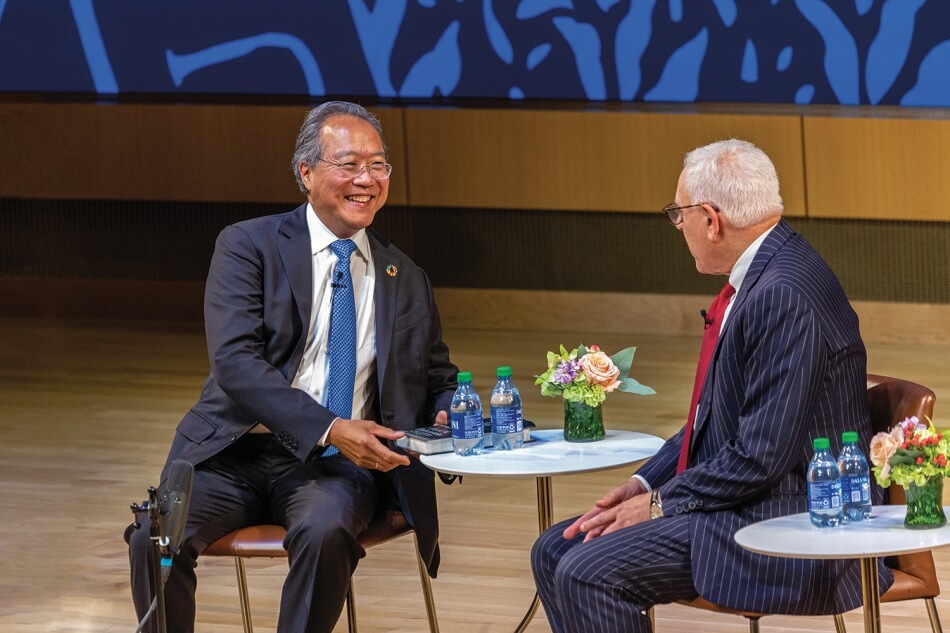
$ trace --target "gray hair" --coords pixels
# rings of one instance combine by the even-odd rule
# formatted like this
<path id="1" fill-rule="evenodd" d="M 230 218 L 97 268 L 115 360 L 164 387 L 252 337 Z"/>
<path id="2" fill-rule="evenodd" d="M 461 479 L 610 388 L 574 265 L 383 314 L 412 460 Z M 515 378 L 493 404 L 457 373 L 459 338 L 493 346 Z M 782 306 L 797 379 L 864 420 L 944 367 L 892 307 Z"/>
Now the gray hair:
<path id="1" fill-rule="evenodd" d="M 752 143 L 736 139 L 715 142 L 693 150 L 687 154 L 684 161 L 683 186 L 692 203 L 711 203 L 738 228 L 754 225 L 773 215 L 782 215 L 783 204 L 779 189 L 779 181 L 774 165 L 766 154 Z"/>
<path id="2" fill-rule="evenodd" d="M 304 120 L 297 138 L 292 161 L 292 170 L 301 192 L 308 193 L 299 172 L 299 164 L 304 163 L 310 166 L 314 165 L 325 149 L 320 138 L 319 131 L 327 122 L 331 118 L 335 116 L 352 116 L 366 121 L 372 125 L 379 135 L 382 142 L 384 151 L 388 155 L 380 122 L 377 117 L 358 104 L 341 101 L 330 101 L 310 110 Z"/>

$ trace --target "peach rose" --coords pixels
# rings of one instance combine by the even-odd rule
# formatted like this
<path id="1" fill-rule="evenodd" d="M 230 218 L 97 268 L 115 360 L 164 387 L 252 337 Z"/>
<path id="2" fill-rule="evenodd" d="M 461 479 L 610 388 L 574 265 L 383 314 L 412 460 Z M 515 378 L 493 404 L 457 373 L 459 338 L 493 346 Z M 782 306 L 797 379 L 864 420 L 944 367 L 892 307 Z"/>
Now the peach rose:
<path id="1" fill-rule="evenodd" d="M 881 476 L 886 478 L 890 471 L 889 459 L 893 456 L 903 440 L 903 433 L 898 425 L 889 433 L 878 433 L 872 438 L 870 446 L 870 459 L 873 465 L 877 466 L 882 468 Z"/>
<path id="2" fill-rule="evenodd" d="M 619 376 L 620 370 L 616 367 L 611 358 L 601 351 L 590 352 L 580 359 L 581 367 L 588 379 L 591 385 L 601 384 L 606 392 L 612 392 L 620 386 Z"/>

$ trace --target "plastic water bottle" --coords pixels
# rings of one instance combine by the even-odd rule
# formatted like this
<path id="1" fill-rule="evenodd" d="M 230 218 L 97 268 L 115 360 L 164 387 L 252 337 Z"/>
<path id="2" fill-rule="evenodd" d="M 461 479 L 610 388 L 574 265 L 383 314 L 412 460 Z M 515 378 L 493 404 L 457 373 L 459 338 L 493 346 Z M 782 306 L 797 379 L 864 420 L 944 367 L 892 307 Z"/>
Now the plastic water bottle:
<path id="1" fill-rule="evenodd" d="M 824 437 L 814 438 L 813 445 L 815 453 L 809 465 L 807 473 L 807 483 L 809 514 L 812 524 L 818 527 L 831 527 L 838 526 L 842 521 L 841 481 L 837 464 L 830 451 L 830 443 L 828 438 Z"/>
<path id="2" fill-rule="evenodd" d="M 522 401 L 518 390 L 514 385 L 511 379 L 512 371 L 510 366 L 503 366 L 496 369 L 497 382 L 492 392 L 490 400 L 491 429 L 493 437 L 493 445 L 496 450 L 509 450 L 521 448 L 524 440 L 523 429 L 523 418 Z"/>
<path id="3" fill-rule="evenodd" d="M 467 456 L 481 453 L 484 449 L 484 426 L 481 400 L 472 385 L 472 372 L 459 372 L 457 378 L 458 386 L 451 403 L 450 412 L 450 420 L 454 452 L 459 455 Z"/>
<path id="4" fill-rule="evenodd" d="M 871 508 L 869 467 L 867 461 L 858 444 L 858 432 L 850 431 L 842 433 L 843 448 L 838 459 L 838 469 L 840 474 L 844 521 L 860 521 L 869 519 L 871 515 Z"/>

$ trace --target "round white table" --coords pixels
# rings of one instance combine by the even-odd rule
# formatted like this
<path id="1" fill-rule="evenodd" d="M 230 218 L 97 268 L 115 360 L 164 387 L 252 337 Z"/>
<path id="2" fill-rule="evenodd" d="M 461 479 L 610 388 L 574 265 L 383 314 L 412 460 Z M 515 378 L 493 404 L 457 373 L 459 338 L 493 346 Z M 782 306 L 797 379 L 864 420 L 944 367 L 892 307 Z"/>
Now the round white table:
<path id="1" fill-rule="evenodd" d="M 861 559 L 861 569 L 865 632 L 870 633 L 881 632 L 879 589 L 876 561 L 879 557 L 913 553 L 950 545 L 950 526 L 930 529 L 907 529 L 903 523 L 907 507 L 900 505 L 874 506 L 870 520 L 854 523 L 846 523 L 834 528 L 818 528 L 812 525 L 806 513 L 773 518 L 747 526 L 736 533 L 735 540 L 742 547 L 756 553 L 787 558 L 820 559 Z"/>
<path id="2" fill-rule="evenodd" d="M 553 523 L 552 476 L 598 471 L 630 465 L 653 456 L 665 442 L 662 438 L 638 432 L 609 430 L 604 440 L 581 443 L 564 441 L 562 430 L 534 430 L 531 434 L 532 441 L 519 450 L 505 451 L 489 450 L 479 455 L 463 456 L 447 453 L 419 456 L 422 463 L 431 469 L 446 474 L 467 476 L 536 477 L 539 533 L 544 533 Z M 541 602 L 536 592 L 527 612 L 514 633 L 523 633 L 535 614 Z"/>

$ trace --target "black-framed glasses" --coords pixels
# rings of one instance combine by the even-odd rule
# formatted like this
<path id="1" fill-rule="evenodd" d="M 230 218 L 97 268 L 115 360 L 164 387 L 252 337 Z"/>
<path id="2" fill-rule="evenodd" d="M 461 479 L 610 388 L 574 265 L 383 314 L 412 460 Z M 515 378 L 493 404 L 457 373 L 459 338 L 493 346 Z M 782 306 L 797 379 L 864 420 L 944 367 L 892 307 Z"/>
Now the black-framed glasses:
<path id="1" fill-rule="evenodd" d="M 340 176 L 350 179 L 355 179 L 367 171 L 372 178 L 376 180 L 385 180 L 389 178 L 393 169 L 391 164 L 382 161 L 378 161 L 367 164 L 359 164 L 355 162 L 338 163 L 318 157 L 316 160 L 326 163 L 335 167 Z"/>
<path id="2" fill-rule="evenodd" d="M 706 203 L 701 203 L 681 206 L 674 203 L 670 203 L 663 208 L 661 212 L 665 215 L 671 224 L 678 227 L 683 221 L 683 211 L 686 209 L 703 206 Z"/>

